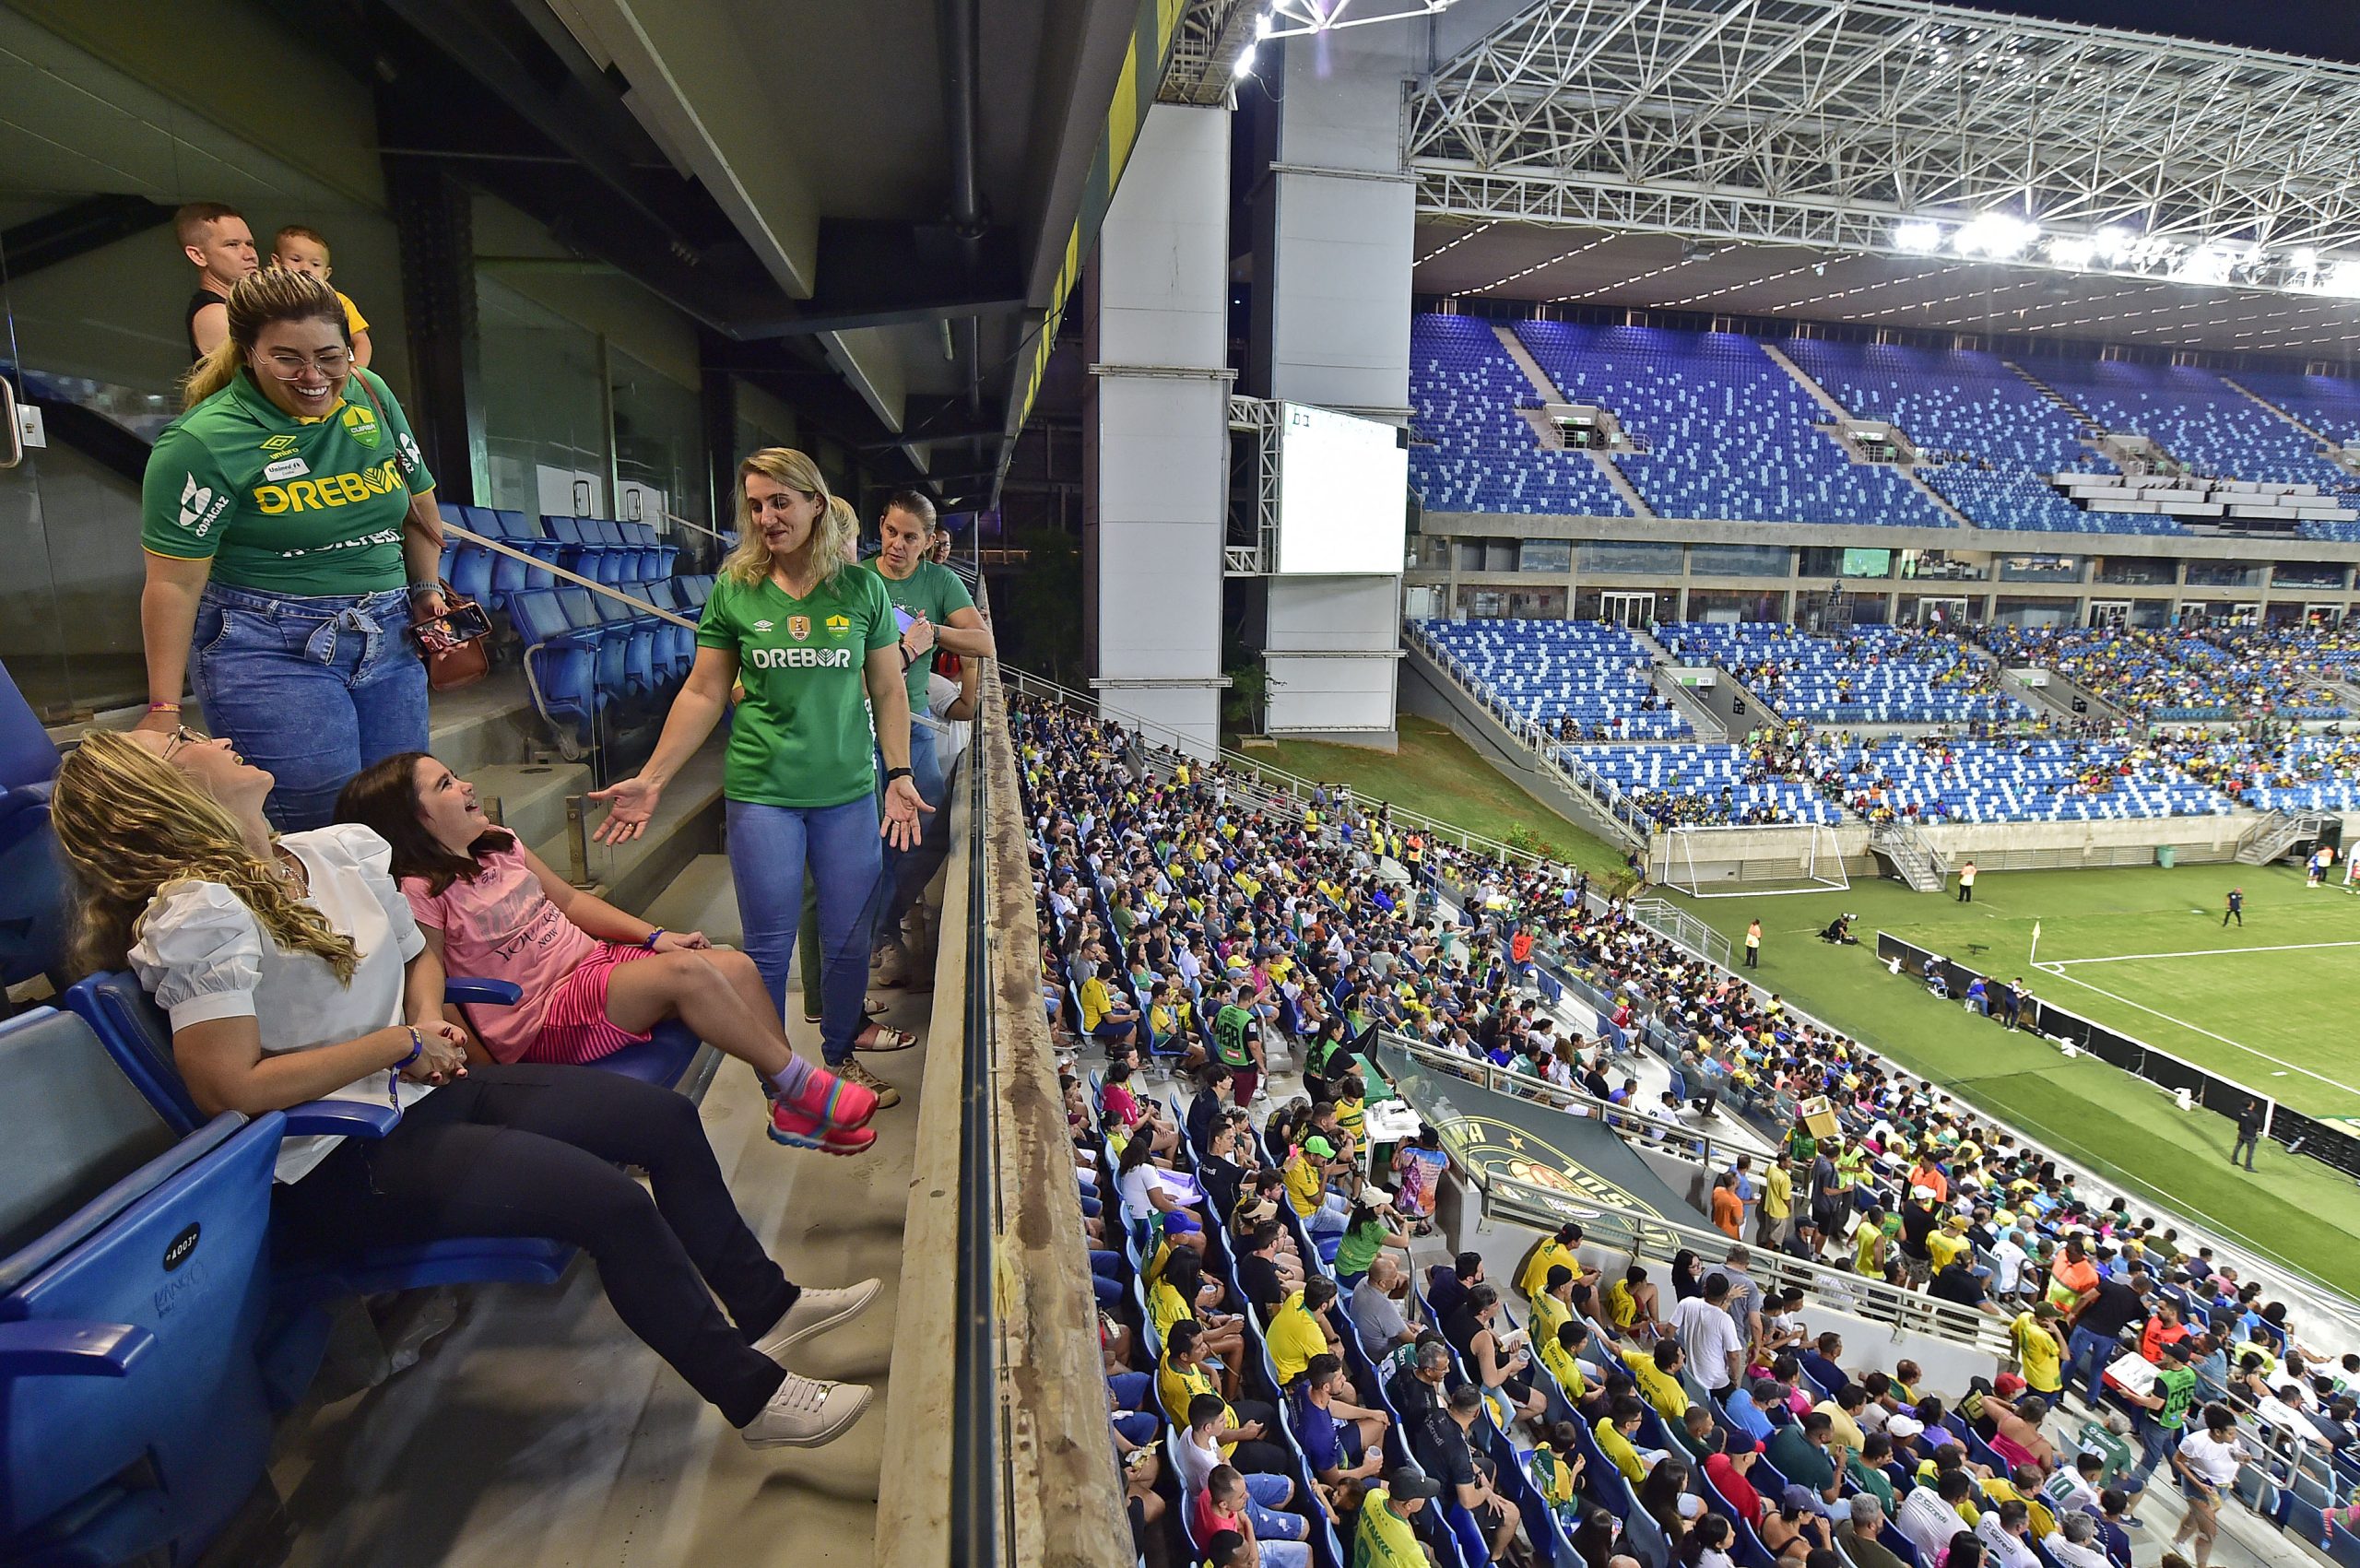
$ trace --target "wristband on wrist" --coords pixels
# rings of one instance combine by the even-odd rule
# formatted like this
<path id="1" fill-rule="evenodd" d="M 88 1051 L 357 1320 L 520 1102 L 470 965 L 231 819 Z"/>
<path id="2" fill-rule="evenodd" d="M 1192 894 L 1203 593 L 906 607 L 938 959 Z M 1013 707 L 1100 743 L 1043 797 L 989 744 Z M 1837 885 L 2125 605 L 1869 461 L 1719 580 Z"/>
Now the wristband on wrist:
<path id="1" fill-rule="evenodd" d="M 897 778 L 910 778 L 914 776 L 911 767 L 890 767 L 886 770 L 885 777 L 888 784 Z"/>
<path id="2" fill-rule="evenodd" d="M 407 1026 L 412 1043 L 409 1053 L 394 1069 L 396 1073 L 406 1070 L 419 1060 L 423 1052 L 423 1039 L 421 1032 L 414 1025 Z"/>
<path id="3" fill-rule="evenodd" d="M 666 928 L 655 927 L 643 941 L 642 945 L 649 950 L 653 951 L 658 939 L 666 933 Z"/>
<path id="4" fill-rule="evenodd" d="M 407 593 L 413 598 L 426 594 L 442 592 L 442 584 L 438 581 L 421 581 L 407 584 Z"/>
<path id="5" fill-rule="evenodd" d="M 176 701 L 150 701 L 147 706 L 147 711 L 150 713 L 169 712 L 177 713 L 183 711 L 183 705 Z"/>

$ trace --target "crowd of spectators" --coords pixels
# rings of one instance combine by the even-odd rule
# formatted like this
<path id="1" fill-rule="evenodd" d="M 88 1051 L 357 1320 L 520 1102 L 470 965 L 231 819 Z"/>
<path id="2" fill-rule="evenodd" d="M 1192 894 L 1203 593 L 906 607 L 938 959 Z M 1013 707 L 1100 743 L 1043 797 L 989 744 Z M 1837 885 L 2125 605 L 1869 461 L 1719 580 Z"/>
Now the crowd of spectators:
<path id="1" fill-rule="evenodd" d="M 2204 1562 L 2239 1468 L 2272 1445 L 2350 1452 L 2360 1356 L 2330 1357 L 2296 1340 L 2265 1288 L 1920 1081 L 1656 935 L 1558 867 L 1489 864 L 1434 844 L 1404 882 L 1384 812 L 1260 803 L 1220 767 L 1154 770 L 1116 727 L 1046 707 L 1019 713 L 1054 1014 L 1075 1049 L 1097 1034 L 1109 1064 L 1094 1090 L 1067 1079 L 1119 1447 L 1179 1455 L 1186 1539 L 1206 1562 L 1292 1563 L 1298 1542 L 1422 1541 L 1440 1563 L 1547 1558 L 1552 1540 L 1601 1568 L 1616 1544 L 1694 1565 L 1746 1547 L 1800 1567 L 1833 1542 L 1866 1564 L 2123 1564 L 2147 1486 L 2165 1466 L 2189 1504 L 2178 1535 Z M 1413 1277 L 1405 1251 L 1432 1214 L 1432 1138 L 1365 1166 L 1367 1105 L 1388 1089 L 1360 1044 L 1378 1027 L 1605 1102 L 1627 1137 L 1654 1138 L 1717 1102 L 1786 1134 L 1772 1152 L 1717 1173 L 1713 1218 L 1731 1241 L 1717 1258 L 1690 1252 L 1611 1281 L 1581 1260 L 1578 1225 L 1542 1241 L 1499 1281 L 1469 1253 Z M 1993 1318 L 2020 1368 L 1938 1393 L 1914 1364 L 1854 1364 L 1836 1333 L 1810 1334 L 1800 1309 L 1855 1305 L 1832 1276 L 1793 1274 L 1779 1259 L 1811 1259 Z M 2083 1454 L 2051 1435 L 2069 1398 L 2135 1430 L 2130 1455 Z M 1115 978 L 1163 996 L 1143 1032 L 1080 998 L 1105 982 L 1115 950 L 1131 955 Z M 1185 1112 L 1133 1091 L 1140 1053 L 1175 1057 L 1199 1075 Z M 1603 998 L 1592 1037 L 1573 1030 L 1525 984 L 1544 971 Z M 1257 1085 L 1281 1047 L 1302 1054 L 1306 1094 L 1256 1117 Z M 1642 1105 L 1628 1053 L 1645 1046 L 1670 1064 L 1670 1090 Z M 1796 1119 L 1800 1102 L 1824 1097 L 1839 1129 L 1819 1137 Z M 1163 1505 L 1133 1485 L 1142 1533 Z M 2154 1372 L 2109 1381 L 2136 1354 Z"/>
<path id="2" fill-rule="evenodd" d="M 2006 662 L 2050 667 L 2135 721 L 2165 723 L 2266 716 L 2293 719 L 2339 719 L 2349 713 L 2346 701 L 2321 683 L 2341 678 L 2346 666 L 2328 662 L 2284 634 L 2236 627 L 2177 630 L 2024 628 L 2000 626 L 1985 633 L 1989 647 Z M 2341 643 L 2341 634 L 2319 633 Z"/>

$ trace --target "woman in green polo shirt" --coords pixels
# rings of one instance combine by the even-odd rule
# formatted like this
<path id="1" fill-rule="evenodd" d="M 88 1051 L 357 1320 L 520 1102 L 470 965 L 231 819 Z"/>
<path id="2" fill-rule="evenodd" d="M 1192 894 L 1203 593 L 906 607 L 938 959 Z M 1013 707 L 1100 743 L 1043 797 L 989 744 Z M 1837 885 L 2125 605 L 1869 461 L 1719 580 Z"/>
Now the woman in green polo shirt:
<path id="1" fill-rule="evenodd" d="M 803 453 L 770 447 L 740 463 L 740 542 L 726 560 L 702 613 L 696 662 L 641 773 L 591 796 L 612 805 L 596 838 L 611 844 L 638 836 L 655 810 L 663 787 L 712 731 L 738 682 L 745 692 L 732 717 L 724 779 L 730 857 L 746 946 L 782 1014 L 808 867 L 818 889 L 823 1054 L 832 1070 L 877 1092 L 882 1106 L 898 1102 L 898 1092 L 854 1059 L 877 909 L 884 894 L 881 840 L 904 850 L 917 840 L 924 804 L 911 780 L 908 701 L 897 620 L 881 578 L 848 563 L 857 520 Z M 872 748 L 887 763 L 881 828 Z"/>
<path id="2" fill-rule="evenodd" d="M 140 610 L 150 702 L 139 727 L 169 732 L 180 725 L 183 683 L 192 679 L 208 725 L 276 779 L 269 811 L 284 831 L 325 826 L 339 789 L 366 764 L 428 745 L 427 676 L 407 628 L 444 612 L 437 584 L 442 532 L 427 468 L 399 405 L 380 379 L 354 366 L 346 314 L 335 291 L 312 276 L 272 268 L 243 277 L 226 301 L 230 336 L 190 371 L 187 411 L 156 441 L 142 487 L 146 577 Z"/>

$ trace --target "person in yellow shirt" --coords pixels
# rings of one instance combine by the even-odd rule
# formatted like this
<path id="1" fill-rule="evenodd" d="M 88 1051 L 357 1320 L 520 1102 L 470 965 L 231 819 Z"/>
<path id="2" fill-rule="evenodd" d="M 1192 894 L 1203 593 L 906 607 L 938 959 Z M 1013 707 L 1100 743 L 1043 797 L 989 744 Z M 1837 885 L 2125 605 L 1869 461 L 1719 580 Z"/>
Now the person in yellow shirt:
<path id="1" fill-rule="evenodd" d="M 2011 1338 L 2027 1386 L 2036 1393 L 2055 1396 L 2062 1387 L 2061 1364 L 2065 1346 L 2055 1326 L 2061 1314 L 2053 1303 L 2044 1301 L 2016 1317 L 2011 1325 Z"/>
<path id="2" fill-rule="evenodd" d="M 1648 1470 L 1632 1439 L 1639 1430 L 1644 1411 L 1638 1399 L 1626 1396 L 1617 1400 L 1611 1411 L 1596 1421 L 1592 1432 L 1601 1454 L 1634 1487 L 1643 1482 Z"/>
<path id="3" fill-rule="evenodd" d="M 1354 1535 L 1351 1568 L 1427 1568 L 1429 1560 L 1410 1519 L 1440 1495 L 1440 1483 L 1412 1465 L 1392 1470 L 1385 1486 L 1369 1489 L 1363 1495 Z"/>
<path id="4" fill-rule="evenodd" d="M 1587 1394 L 1587 1379 L 1577 1356 L 1589 1340 L 1589 1332 L 1580 1322 L 1570 1319 L 1559 1325 L 1552 1336 L 1536 1341 L 1541 1363 L 1557 1384 L 1568 1401 L 1578 1403 Z"/>
<path id="5" fill-rule="evenodd" d="M 1938 1275 L 1960 1256 L 1972 1252 L 1972 1245 L 1966 1235 L 1968 1221 L 1966 1217 L 1953 1214 L 1946 1220 L 1942 1228 L 1927 1234 L 1926 1244 L 1931 1262 L 1931 1272 Z"/>
<path id="6" fill-rule="evenodd" d="M 1532 1342 L 1538 1348 L 1554 1339 L 1558 1326 L 1570 1319 L 1572 1314 L 1571 1298 L 1575 1279 L 1571 1271 L 1562 1264 L 1550 1267 L 1542 1290 L 1531 1298 L 1531 1310 L 1528 1326 Z"/>
<path id="7" fill-rule="evenodd" d="M 1782 1245 L 1792 1228 L 1792 1160 L 1782 1149 L 1765 1174 L 1764 1193 L 1759 1208 L 1759 1244 L 1775 1248 Z"/>
<path id="8" fill-rule="evenodd" d="M 1651 1352 L 1626 1346 L 1620 1352 L 1641 1393 L 1665 1420 L 1677 1422 L 1684 1416 L 1690 1402 L 1678 1376 L 1683 1359 L 1682 1347 L 1677 1338 L 1666 1337 L 1658 1341 Z"/>
<path id="9" fill-rule="evenodd" d="M 1315 1275 L 1306 1279 L 1304 1288 L 1290 1294 L 1270 1319 L 1265 1340 L 1281 1390 L 1294 1383 L 1313 1357 L 1330 1352 L 1334 1341 L 1322 1315 L 1338 1292 L 1335 1281 L 1324 1275 Z"/>
<path id="10" fill-rule="evenodd" d="M 1582 1244 L 1584 1232 L 1580 1225 L 1568 1222 L 1535 1244 L 1528 1256 L 1516 1281 L 1517 1291 L 1529 1302 L 1536 1302 L 1544 1290 L 1552 1267 L 1564 1267 L 1576 1280 L 1596 1271 L 1585 1269 L 1575 1250 Z"/>

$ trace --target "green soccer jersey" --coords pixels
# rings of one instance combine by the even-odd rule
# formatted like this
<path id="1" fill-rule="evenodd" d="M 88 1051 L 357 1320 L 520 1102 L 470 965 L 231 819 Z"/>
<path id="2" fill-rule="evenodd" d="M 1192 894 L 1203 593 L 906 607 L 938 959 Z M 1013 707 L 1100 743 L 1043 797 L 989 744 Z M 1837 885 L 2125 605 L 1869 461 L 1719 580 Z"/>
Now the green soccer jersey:
<path id="1" fill-rule="evenodd" d="M 738 656 L 745 697 L 734 713 L 725 763 L 725 795 L 733 801 L 809 809 L 841 805 L 875 793 L 874 736 L 863 678 L 867 654 L 894 643 L 898 633 L 890 603 L 875 573 L 842 569 L 807 597 L 791 597 L 768 576 L 749 587 L 726 573 L 715 579 L 698 632 L 698 646 L 727 651 Z"/>
<path id="2" fill-rule="evenodd" d="M 376 397 L 353 386 L 339 406 L 322 419 L 297 419 L 277 409 L 244 372 L 170 425 L 155 443 L 144 477 L 142 540 L 147 550 L 167 557 L 211 560 L 214 582 L 287 595 L 358 595 L 403 586 L 402 530 L 411 497 L 431 490 L 434 483 L 397 401 L 372 372 L 356 370 Z"/>
<path id="3" fill-rule="evenodd" d="M 922 560 L 909 577 L 897 581 L 884 574 L 880 557 L 871 557 L 862 564 L 881 580 L 893 605 L 912 614 L 923 614 L 938 629 L 959 609 L 973 607 L 973 599 L 957 575 L 942 565 Z M 937 654 L 932 648 L 911 665 L 907 674 L 907 685 L 913 713 L 926 713 L 930 709 L 926 690 Z"/>

